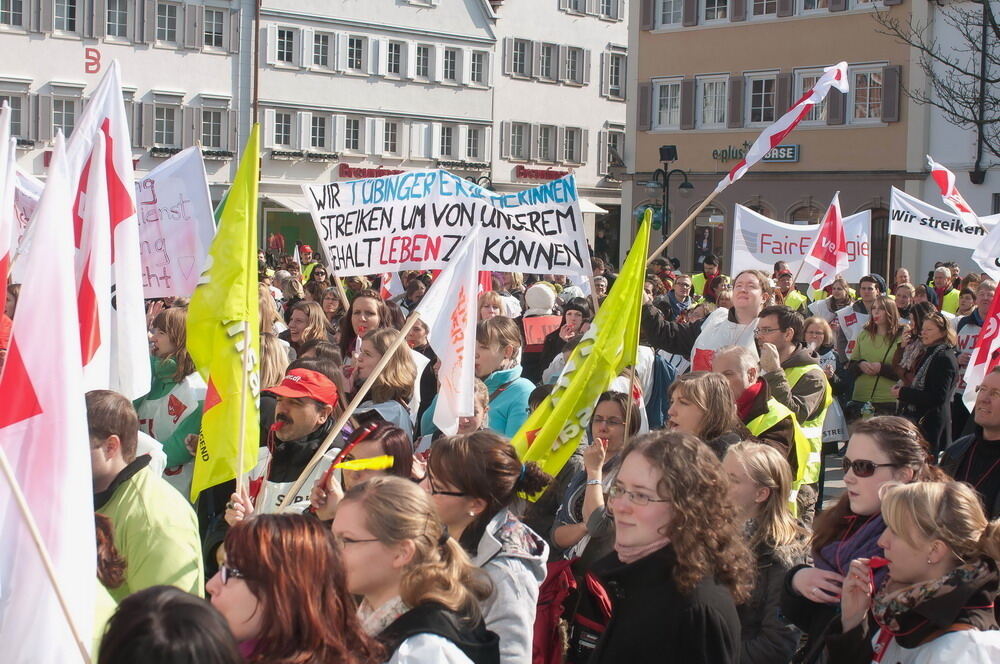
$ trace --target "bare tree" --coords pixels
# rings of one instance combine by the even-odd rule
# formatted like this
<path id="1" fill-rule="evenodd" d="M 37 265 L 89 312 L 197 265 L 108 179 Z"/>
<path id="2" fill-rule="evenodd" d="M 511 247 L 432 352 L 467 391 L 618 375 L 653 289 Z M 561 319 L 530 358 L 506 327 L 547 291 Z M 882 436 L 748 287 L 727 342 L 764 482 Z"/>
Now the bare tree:
<path id="1" fill-rule="evenodd" d="M 911 17 L 904 20 L 891 16 L 887 11 L 876 13 L 877 32 L 891 37 L 918 50 L 919 64 L 929 82 L 926 89 L 904 87 L 905 95 L 918 103 L 928 105 L 942 113 L 947 122 L 962 129 L 975 128 L 977 135 L 976 159 L 970 178 L 975 185 L 984 182 L 986 168 L 998 162 L 984 165 L 985 152 L 1000 161 L 1000 38 L 1000 30 L 992 0 L 973 0 L 959 4 L 949 3 L 945 5 L 939 0 L 933 10 L 940 13 L 943 20 L 960 35 L 959 43 L 949 48 L 941 45 L 933 32 L 933 18 L 922 24 Z"/>

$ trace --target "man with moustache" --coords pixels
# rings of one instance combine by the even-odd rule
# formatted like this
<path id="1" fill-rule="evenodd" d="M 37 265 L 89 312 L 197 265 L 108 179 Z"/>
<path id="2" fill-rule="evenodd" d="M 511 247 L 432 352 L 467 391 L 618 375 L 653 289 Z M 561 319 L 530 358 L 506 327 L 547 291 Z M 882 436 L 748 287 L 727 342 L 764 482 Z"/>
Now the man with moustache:
<path id="1" fill-rule="evenodd" d="M 993 519 L 1000 517 L 1000 365 L 990 371 L 976 389 L 976 399 L 973 413 L 975 432 L 956 441 L 945 452 L 940 466 L 956 480 L 969 483 L 981 496 L 988 518 Z"/>

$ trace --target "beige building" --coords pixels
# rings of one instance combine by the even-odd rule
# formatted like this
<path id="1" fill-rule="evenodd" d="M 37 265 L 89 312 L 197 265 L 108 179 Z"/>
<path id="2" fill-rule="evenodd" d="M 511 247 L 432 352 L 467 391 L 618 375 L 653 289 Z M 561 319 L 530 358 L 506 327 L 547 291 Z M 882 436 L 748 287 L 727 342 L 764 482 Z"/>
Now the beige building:
<path id="1" fill-rule="evenodd" d="M 660 146 L 676 146 L 677 158 L 666 167 L 684 169 L 694 187 L 687 198 L 680 197 L 683 173 L 669 179 L 669 206 L 675 228 L 711 191 L 765 127 L 782 115 L 815 81 L 824 67 L 843 60 L 849 64 L 850 94 L 833 91 L 821 108 L 815 109 L 769 158 L 719 195 L 688 230 L 679 236 L 666 254 L 680 258 L 684 271 L 697 270 L 697 261 L 708 249 L 721 257 L 727 266 L 731 250 L 730 230 L 735 203 L 742 204 L 783 222 L 814 223 L 838 190 L 844 215 L 872 209 L 872 269 L 885 274 L 891 261 L 887 227 L 890 185 L 916 192 L 923 167 L 924 142 L 919 128 L 926 123 L 926 111 L 909 103 L 900 86 L 912 85 L 909 48 L 876 33 L 875 11 L 888 11 L 906 18 L 912 6 L 895 0 L 873 3 L 860 0 L 638 0 L 633 3 L 629 50 L 631 79 L 625 158 L 631 177 L 623 196 L 623 210 L 631 210 L 633 222 L 647 206 L 662 210 L 663 191 L 653 172 L 661 167 Z"/>

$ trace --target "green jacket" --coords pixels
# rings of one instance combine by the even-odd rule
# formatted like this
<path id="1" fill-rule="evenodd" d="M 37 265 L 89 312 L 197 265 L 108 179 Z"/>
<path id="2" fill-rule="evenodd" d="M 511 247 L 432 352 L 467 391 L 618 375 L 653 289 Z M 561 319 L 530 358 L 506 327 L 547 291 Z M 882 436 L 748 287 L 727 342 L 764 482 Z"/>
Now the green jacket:
<path id="1" fill-rule="evenodd" d="M 107 490 L 94 496 L 96 511 L 110 518 L 114 528 L 114 544 L 127 563 L 125 580 L 122 586 L 108 590 L 117 603 L 135 591 L 157 585 L 172 585 L 195 595 L 204 596 L 204 573 L 197 517 L 189 502 L 172 486 L 146 468 L 149 456 L 141 456 L 123 470 Z"/>

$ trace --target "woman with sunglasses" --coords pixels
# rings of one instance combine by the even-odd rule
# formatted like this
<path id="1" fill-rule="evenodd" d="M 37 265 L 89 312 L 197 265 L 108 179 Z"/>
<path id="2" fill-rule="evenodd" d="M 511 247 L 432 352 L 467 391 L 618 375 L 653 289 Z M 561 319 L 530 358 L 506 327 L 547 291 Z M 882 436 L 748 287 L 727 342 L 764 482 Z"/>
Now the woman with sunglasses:
<path id="1" fill-rule="evenodd" d="M 206 586 L 212 603 L 225 618 L 247 662 L 251 664 L 280 663 L 325 664 L 329 662 L 367 664 L 383 661 L 381 647 L 362 629 L 350 594 L 340 551 L 331 532 L 317 520 L 304 515 L 258 515 L 234 525 L 225 536 L 225 561 Z"/>
<path id="2" fill-rule="evenodd" d="M 609 493 L 609 507 L 615 522 L 614 551 L 594 564 L 593 570 L 613 597 L 611 617 L 589 661 L 593 664 L 665 661 L 731 664 L 740 660 L 740 625 L 736 607 L 749 597 L 754 578 L 753 559 L 737 524 L 735 510 L 727 496 L 728 484 L 717 456 L 697 438 L 688 434 L 657 432 L 635 438 L 624 451 L 622 465 Z"/>
<path id="3" fill-rule="evenodd" d="M 519 494 L 534 495 L 546 488 L 552 479 L 535 462 L 521 463 L 513 447 L 506 439 L 491 431 L 480 431 L 474 433 L 441 438 L 433 444 L 423 485 L 430 494 L 438 514 L 452 535 L 469 555 L 473 563 L 489 575 L 494 589 L 482 604 L 486 627 L 499 636 L 501 661 L 512 664 L 531 661 L 533 629 L 539 586 L 546 574 L 548 547 L 544 540 L 519 520 L 509 509 Z"/>
<path id="4" fill-rule="evenodd" d="M 887 526 L 880 539 L 889 572 L 888 582 L 880 586 L 872 584 L 874 561 L 868 557 L 854 560 L 844 583 L 839 628 L 826 640 L 830 662 L 960 662 L 970 664 L 986 664 L 1000 661 L 1000 635 L 993 609 L 998 590 L 997 560 L 1000 556 L 1000 521 L 988 522 L 974 488 L 965 483 L 951 482 L 921 483 L 888 487 L 883 496 L 883 512 Z"/>
<path id="5" fill-rule="evenodd" d="M 834 506 L 825 510 L 816 517 L 812 544 L 813 566 L 803 565 L 792 568 L 786 576 L 781 601 L 782 614 L 807 634 L 807 645 L 802 662 L 815 662 L 822 654 L 822 643 L 819 637 L 836 616 L 842 584 L 853 559 L 884 555 L 878 540 L 886 526 L 881 514 L 881 487 L 890 482 L 940 481 L 945 475 L 936 467 L 931 465 L 927 444 L 916 427 L 906 419 L 894 416 L 879 416 L 855 423 L 843 458 L 845 492 Z M 881 584 L 886 570 L 875 571 L 875 581 Z"/>
<path id="6" fill-rule="evenodd" d="M 612 523 L 605 510 L 605 497 L 618 471 L 621 461 L 621 454 L 626 442 L 626 419 L 628 422 L 630 436 L 637 435 L 640 425 L 639 407 L 625 393 L 609 391 L 601 394 L 594 409 L 590 424 L 590 442 L 582 456 L 583 465 L 571 479 L 566 480 L 562 500 L 557 512 L 551 540 L 566 558 L 583 557 L 582 566 L 586 567 L 612 550 L 614 536 Z M 555 481 L 560 486 L 562 473 Z"/>
<path id="7" fill-rule="evenodd" d="M 495 664 L 499 662 L 499 644 L 496 634 L 487 630 L 482 618 L 479 602 L 490 595 L 490 579 L 472 564 L 460 544 L 449 536 L 448 530 L 437 514 L 429 495 L 414 483 L 393 477 L 376 477 L 350 489 L 339 506 L 332 530 L 340 545 L 347 574 L 347 586 L 351 594 L 363 597 L 358 612 L 364 632 L 379 639 L 385 647 L 385 656 L 391 664 L 421 664 L 432 662 L 451 664 Z"/>

